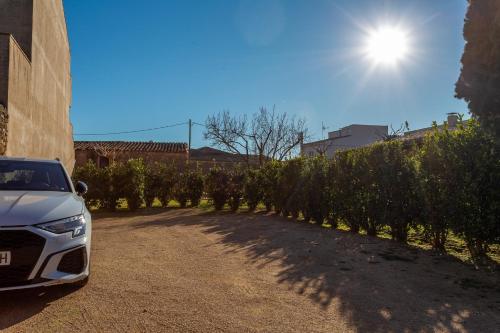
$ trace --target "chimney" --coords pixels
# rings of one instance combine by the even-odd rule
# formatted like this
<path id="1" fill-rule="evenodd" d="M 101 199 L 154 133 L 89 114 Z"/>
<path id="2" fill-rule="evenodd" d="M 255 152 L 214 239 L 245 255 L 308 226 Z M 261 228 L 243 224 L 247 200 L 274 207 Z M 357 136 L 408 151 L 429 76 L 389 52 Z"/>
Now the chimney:
<path id="1" fill-rule="evenodd" d="M 458 118 L 459 118 L 457 113 L 453 112 L 447 114 L 447 121 L 448 127 L 449 129 L 453 129 L 456 128 L 458 122 Z"/>

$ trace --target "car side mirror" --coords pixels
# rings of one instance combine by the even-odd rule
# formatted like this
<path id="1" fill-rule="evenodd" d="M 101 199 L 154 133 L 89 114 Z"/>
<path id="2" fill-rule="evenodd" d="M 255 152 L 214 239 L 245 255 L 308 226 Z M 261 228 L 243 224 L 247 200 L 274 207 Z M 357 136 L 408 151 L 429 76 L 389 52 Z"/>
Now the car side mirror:
<path id="1" fill-rule="evenodd" d="M 88 191 L 88 187 L 84 182 L 80 181 L 78 181 L 75 186 L 76 193 L 80 196 L 81 196 L 85 195 Z"/>

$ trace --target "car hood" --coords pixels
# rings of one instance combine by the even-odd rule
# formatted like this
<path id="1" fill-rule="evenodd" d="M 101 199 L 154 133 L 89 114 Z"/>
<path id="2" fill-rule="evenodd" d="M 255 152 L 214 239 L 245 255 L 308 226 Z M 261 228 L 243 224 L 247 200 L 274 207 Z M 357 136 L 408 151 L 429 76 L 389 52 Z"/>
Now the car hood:
<path id="1" fill-rule="evenodd" d="M 31 191 L 0 191 L 0 227 L 32 225 L 56 220 L 81 214 L 83 212 L 84 206 L 82 199 L 73 193 L 67 192 Z"/>

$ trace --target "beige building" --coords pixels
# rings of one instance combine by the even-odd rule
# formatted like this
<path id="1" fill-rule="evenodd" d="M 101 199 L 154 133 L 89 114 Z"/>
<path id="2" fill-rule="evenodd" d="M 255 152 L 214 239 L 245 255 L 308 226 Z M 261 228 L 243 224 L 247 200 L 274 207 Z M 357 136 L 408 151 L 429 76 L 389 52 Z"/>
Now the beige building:
<path id="1" fill-rule="evenodd" d="M 301 155 L 310 157 L 314 156 L 323 155 L 332 158 L 336 151 L 360 147 L 365 146 L 384 139 L 388 134 L 388 126 L 380 125 L 367 125 L 353 124 L 332 132 L 328 132 L 328 138 L 323 140 L 301 144 Z"/>
<path id="2" fill-rule="evenodd" d="M 71 123 L 69 117 L 71 97 L 70 50 L 62 0 L 0 0 L 0 155 L 53 159 L 60 158 L 68 169 L 72 171 L 74 164 L 74 155 Z"/>

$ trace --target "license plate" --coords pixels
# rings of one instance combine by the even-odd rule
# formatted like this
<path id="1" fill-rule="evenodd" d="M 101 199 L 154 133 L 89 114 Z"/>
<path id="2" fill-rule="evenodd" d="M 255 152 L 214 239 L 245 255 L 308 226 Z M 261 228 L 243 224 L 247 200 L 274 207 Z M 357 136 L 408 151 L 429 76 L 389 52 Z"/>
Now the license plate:
<path id="1" fill-rule="evenodd" d="M 9 266 L 11 263 L 11 251 L 0 251 L 0 266 Z"/>

